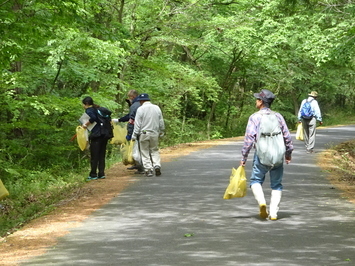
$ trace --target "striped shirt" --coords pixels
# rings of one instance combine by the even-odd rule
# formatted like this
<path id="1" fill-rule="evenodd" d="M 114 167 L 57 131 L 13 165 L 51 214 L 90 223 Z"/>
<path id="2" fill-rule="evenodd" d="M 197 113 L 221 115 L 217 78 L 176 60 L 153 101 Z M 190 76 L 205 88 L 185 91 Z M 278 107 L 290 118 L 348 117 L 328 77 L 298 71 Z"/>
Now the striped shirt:
<path id="1" fill-rule="evenodd" d="M 244 144 L 242 150 L 242 161 L 246 161 L 249 153 L 253 146 L 256 141 L 257 136 L 260 123 L 262 117 L 262 113 L 256 112 L 249 117 L 244 140 Z M 274 112 L 279 121 L 284 140 L 286 148 L 286 156 L 290 156 L 293 150 L 293 145 L 290 133 L 286 123 L 283 117 L 280 113 Z M 272 111 L 268 108 L 262 108 L 261 112 L 265 113 L 269 113 Z"/>

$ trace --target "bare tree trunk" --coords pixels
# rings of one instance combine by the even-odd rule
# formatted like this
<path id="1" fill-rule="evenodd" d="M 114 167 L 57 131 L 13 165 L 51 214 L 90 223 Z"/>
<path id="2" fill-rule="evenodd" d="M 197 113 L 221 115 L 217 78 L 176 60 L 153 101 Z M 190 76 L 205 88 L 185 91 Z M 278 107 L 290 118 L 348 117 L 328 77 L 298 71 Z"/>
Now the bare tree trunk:
<path id="1" fill-rule="evenodd" d="M 58 64 L 58 68 L 57 73 L 53 81 L 51 91 L 49 92 L 52 92 L 54 90 L 55 86 L 56 83 L 60 74 L 61 68 L 62 68 L 63 60 L 61 60 Z"/>
<path id="2" fill-rule="evenodd" d="M 300 107 L 298 101 L 298 99 L 297 98 L 293 96 L 292 99 L 294 107 L 294 112 L 296 116 L 298 115 L 299 107 Z"/>
<path id="3" fill-rule="evenodd" d="M 216 103 L 215 100 L 212 104 L 211 110 L 209 116 L 207 123 L 207 139 L 210 140 L 211 134 L 211 123 L 213 119 L 216 107 Z"/>
<path id="4" fill-rule="evenodd" d="M 122 24 L 123 24 L 123 13 L 125 1 L 124 0 L 120 0 L 120 3 L 118 13 L 118 22 Z"/>
<path id="5" fill-rule="evenodd" d="M 183 116 L 181 128 L 181 132 L 183 132 L 185 128 L 186 120 L 186 115 L 187 109 L 188 97 L 186 92 L 184 95 L 184 100 L 185 104 L 184 102 Z"/>

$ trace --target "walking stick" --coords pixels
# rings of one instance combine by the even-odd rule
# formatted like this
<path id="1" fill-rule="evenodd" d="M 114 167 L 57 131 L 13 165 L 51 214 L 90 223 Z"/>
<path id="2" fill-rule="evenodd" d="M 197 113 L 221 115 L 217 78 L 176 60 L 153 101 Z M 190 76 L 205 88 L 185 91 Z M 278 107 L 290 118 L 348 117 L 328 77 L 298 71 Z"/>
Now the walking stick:
<path id="1" fill-rule="evenodd" d="M 140 158 L 140 162 L 139 162 L 142 167 L 143 167 L 143 164 L 141 151 L 140 144 L 140 139 L 139 141 L 140 136 L 138 134 L 137 139 L 138 147 Z"/>

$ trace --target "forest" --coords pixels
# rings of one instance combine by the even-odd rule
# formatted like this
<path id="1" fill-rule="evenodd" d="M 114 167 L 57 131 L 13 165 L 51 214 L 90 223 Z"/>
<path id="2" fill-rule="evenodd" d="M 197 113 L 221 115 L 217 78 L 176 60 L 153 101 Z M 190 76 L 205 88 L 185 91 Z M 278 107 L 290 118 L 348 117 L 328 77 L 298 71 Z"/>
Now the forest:
<path id="1" fill-rule="evenodd" d="M 355 97 L 354 61 L 355 45 L 355 0 L 119 0 L 0 0 L 0 101 L 1 107 L 0 176 L 11 195 L 1 202 L 0 228 L 12 228 L 34 217 L 53 202 L 65 196 L 63 190 L 70 191 L 84 182 L 89 164 L 87 151 L 82 153 L 73 137 L 83 110 L 81 100 L 90 95 L 98 104 L 114 111 L 113 119 L 127 114 L 126 93 L 132 89 L 149 94 L 153 103 L 161 107 L 166 125 L 166 131 L 161 146 L 201 140 L 243 136 L 248 117 L 255 111 L 254 93 L 266 88 L 278 95 L 272 107 L 284 116 L 290 129 L 295 129 L 299 104 L 312 91 L 317 91 L 325 126 L 348 121 L 354 117 Z M 119 161 L 119 147 L 109 145 L 108 160 Z"/>

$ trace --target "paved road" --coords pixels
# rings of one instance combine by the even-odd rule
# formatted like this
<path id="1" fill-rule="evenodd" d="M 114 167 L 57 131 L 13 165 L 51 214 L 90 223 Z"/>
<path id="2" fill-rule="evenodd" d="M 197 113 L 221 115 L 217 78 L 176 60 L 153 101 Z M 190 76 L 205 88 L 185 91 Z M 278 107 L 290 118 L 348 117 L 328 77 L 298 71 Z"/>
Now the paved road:
<path id="1" fill-rule="evenodd" d="M 149 178 L 143 177 L 84 222 L 82 226 L 74 229 L 44 255 L 33 259 L 22 265 L 129 265 L 158 266 L 191 265 L 195 266 L 260 265 L 264 266 L 287 265 L 355 265 L 355 206 L 341 197 L 340 191 L 332 188 L 325 178 L 326 174 L 316 166 L 316 154 L 306 154 L 302 142 L 294 140 L 295 148 L 292 164 L 285 166 L 284 189 L 283 198 L 280 209 L 278 221 L 261 221 L 258 216 L 258 207 L 249 189 L 247 197 L 223 201 L 222 197 L 228 184 L 231 167 L 236 166 L 240 158 L 241 142 L 234 142 L 195 152 L 163 165 L 163 176 Z M 346 140 L 355 138 L 355 125 L 319 130 L 316 145 L 317 151 Z M 268 178 L 263 187 L 267 196 L 270 192 Z M 251 160 L 249 160 L 246 170 L 250 174 Z"/>

